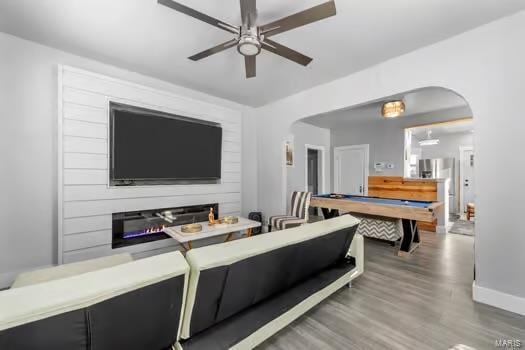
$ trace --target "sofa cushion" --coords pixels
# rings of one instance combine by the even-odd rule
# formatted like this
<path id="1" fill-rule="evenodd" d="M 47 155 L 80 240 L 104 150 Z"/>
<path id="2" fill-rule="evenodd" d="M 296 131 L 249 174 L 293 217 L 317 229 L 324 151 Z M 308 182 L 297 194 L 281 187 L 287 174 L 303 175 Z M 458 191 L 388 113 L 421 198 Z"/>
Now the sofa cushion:
<path id="1" fill-rule="evenodd" d="M 110 267 L 133 261 L 132 256 L 128 253 L 124 253 L 105 257 L 67 264 L 57 266 L 33 271 L 25 272 L 18 275 L 11 287 L 12 288 L 17 288 L 34 284 L 46 282 L 54 280 L 73 276 L 88 272 Z"/>
<path id="2" fill-rule="evenodd" d="M 80 309 L 64 313 L 36 321 L 20 325 L 0 332 L 0 349 L 11 350 L 27 350 L 44 349 L 63 350 L 76 349 L 81 350 L 88 349 L 89 340 L 86 330 L 87 325 L 84 310 Z"/>
<path id="3" fill-rule="evenodd" d="M 217 323 L 277 294 L 342 261 L 347 254 L 359 221 L 349 215 L 337 218 L 286 230 L 268 233 L 263 235 L 217 245 L 194 249 L 188 252 L 186 257 L 191 267 L 189 288 L 182 333 L 182 338 L 187 338 L 212 326 Z"/>
<path id="4" fill-rule="evenodd" d="M 123 349 L 144 349 L 161 350 L 169 347 L 177 341 L 184 301 L 189 267 L 180 251 L 156 256 L 116 266 L 79 275 L 0 292 L 0 349 L 89 349 L 98 350 Z"/>
<path id="5" fill-rule="evenodd" d="M 343 285 L 348 283 L 356 269 L 351 259 L 341 262 L 311 277 L 305 281 L 269 299 L 259 303 L 209 328 L 187 340 L 182 341 L 182 350 L 209 350 L 230 349 L 241 343 L 248 345 L 241 348 L 248 349 L 258 345 L 260 341 L 273 334 L 274 330 L 263 328 L 277 318 L 283 326 L 314 306 Z M 248 339 L 253 335 L 254 339 Z"/>

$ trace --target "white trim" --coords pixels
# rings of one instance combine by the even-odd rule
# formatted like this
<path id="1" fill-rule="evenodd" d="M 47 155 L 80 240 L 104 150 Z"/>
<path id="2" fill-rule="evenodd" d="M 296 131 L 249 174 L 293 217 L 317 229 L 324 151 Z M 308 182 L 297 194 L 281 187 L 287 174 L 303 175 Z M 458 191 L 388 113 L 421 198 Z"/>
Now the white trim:
<path id="1" fill-rule="evenodd" d="M 459 203 L 460 208 L 459 209 L 459 215 L 463 214 L 466 207 L 466 203 L 464 203 L 464 173 L 463 164 L 465 159 L 464 158 L 464 152 L 466 151 L 470 151 L 474 152 L 474 150 L 473 146 L 460 146 L 459 149 L 460 156 L 459 163 L 459 171 L 460 175 L 459 180 L 459 190 L 460 194 Z"/>
<path id="2" fill-rule="evenodd" d="M 522 315 L 525 315 L 525 298 L 520 297 L 495 290 L 479 286 L 478 286 L 474 280 L 473 284 L 472 291 L 474 301 L 492 306 L 512 312 Z"/>
<path id="3" fill-rule="evenodd" d="M 411 171 L 410 158 L 412 151 L 412 130 L 409 128 L 405 128 L 404 133 L 404 151 L 403 156 L 404 160 L 403 164 L 404 172 L 404 177 L 411 177 Z"/>
<path id="4" fill-rule="evenodd" d="M 336 171 L 336 166 L 338 166 L 336 160 L 336 155 L 339 151 L 351 149 L 360 149 L 365 152 L 364 169 L 364 184 L 363 195 L 368 197 L 368 188 L 369 166 L 369 144 L 361 144 L 359 145 L 354 145 L 346 146 L 334 147 L 333 157 L 334 167 L 334 185 L 333 183 L 334 192 L 337 192 L 336 188 L 338 183 L 338 171 Z"/>
<path id="5" fill-rule="evenodd" d="M 322 174 L 320 182 L 319 192 L 323 194 L 326 193 L 326 151 L 324 146 L 315 145 L 309 144 L 305 144 L 305 192 L 308 192 L 308 149 L 316 150 L 321 152 L 321 174 Z"/>

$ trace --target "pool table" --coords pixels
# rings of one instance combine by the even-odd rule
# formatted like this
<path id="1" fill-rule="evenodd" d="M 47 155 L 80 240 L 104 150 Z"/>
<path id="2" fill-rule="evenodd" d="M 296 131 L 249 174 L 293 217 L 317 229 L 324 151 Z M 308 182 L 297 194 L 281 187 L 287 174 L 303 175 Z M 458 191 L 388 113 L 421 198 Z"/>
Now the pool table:
<path id="1" fill-rule="evenodd" d="M 401 241 L 398 255 L 403 255 L 411 253 L 418 245 L 420 241 L 417 221 L 432 222 L 436 219 L 438 211 L 443 209 L 443 203 L 439 202 L 421 201 L 360 196 L 340 194 L 327 194 L 325 195 L 317 195 L 312 197 L 310 205 L 321 209 L 325 218 L 328 219 L 339 215 L 339 210 L 357 214 L 363 214 L 367 216 L 373 216 L 375 220 L 388 219 L 395 219 L 400 221 Z"/>

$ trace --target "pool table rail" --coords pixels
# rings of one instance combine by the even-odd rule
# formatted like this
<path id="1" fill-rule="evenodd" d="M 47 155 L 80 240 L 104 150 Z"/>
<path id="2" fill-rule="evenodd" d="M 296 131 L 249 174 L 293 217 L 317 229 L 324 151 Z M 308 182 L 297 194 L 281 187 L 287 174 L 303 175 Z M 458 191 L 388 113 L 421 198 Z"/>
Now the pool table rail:
<path id="1" fill-rule="evenodd" d="M 311 200 L 310 205 L 313 207 L 340 210 L 357 213 L 395 218 L 421 221 L 428 222 L 433 222 L 437 217 L 438 212 L 443 208 L 443 202 L 434 202 L 425 208 L 400 205 L 355 201 L 350 200 L 343 198 L 334 198 L 318 197 L 314 196 Z"/>

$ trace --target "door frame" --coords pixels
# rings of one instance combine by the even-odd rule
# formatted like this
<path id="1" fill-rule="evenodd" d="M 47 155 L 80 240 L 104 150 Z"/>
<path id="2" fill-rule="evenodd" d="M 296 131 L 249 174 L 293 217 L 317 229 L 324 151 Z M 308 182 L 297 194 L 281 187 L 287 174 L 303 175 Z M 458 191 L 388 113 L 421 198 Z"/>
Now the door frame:
<path id="1" fill-rule="evenodd" d="M 341 151 L 352 149 L 356 150 L 360 150 L 364 151 L 364 156 L 365 154 L 364 161 L 364 182 L 363 187 L 364 185 L 363 194 L 364 196 L 368 196 L 368 188 L 369 166 L 369 144 L 362 144 L 358 145 L 354 145 L 334 147 L 333 156 L 334 168 L 333 166 L 334 172 L 334 192 L 337 192 L 336 187 L 338 183 L 339 178 L 338 172 L 336 168 L 338 166 L 336 160 L 336 155 Z"/>
<path id="2" fill-rule="evenodd" d="M 321 153 L 321 163 L 318 162 L 318 166 L 321 165 L 321 178 L 319 182 L 319 190 L 321 194 L 325 194 L 326 192 L 326 150 L 324 146 L 319 145 L 305 144 L 305 192 L 308 192 L 308 150 L 310 149 L 318 151 Z"/>
<path id="3" fill-rule="evenodd" d="M 464 213 L 466 207 L 466 203 L 464 203 L 464 172 L 463 165 L 465 160 L 464 153 L 466 151 L 472 151 L 474 155 L 474 147 L 472 146 L 460 146 L 459 148 L 460 156 L 459 162 L 460 160 L 459 169 L 460 175 L 459 179 L 460 185 L 459 183 L 460 191 L 460 198 L 459 202 L 460 206 L 460 210 L 459 211 L 460 215 Z M 474 157 L 474 161 L 475 163 L 475 159 Z"/>

